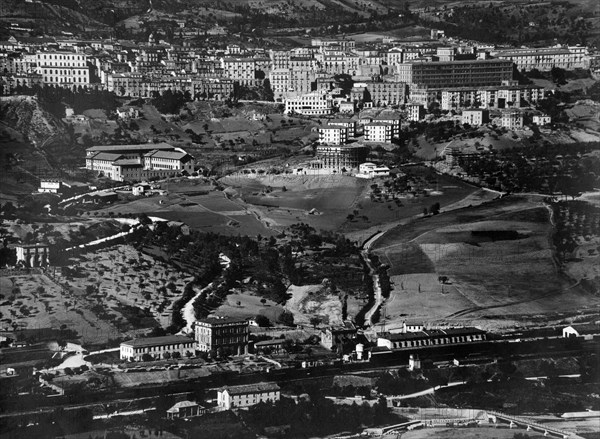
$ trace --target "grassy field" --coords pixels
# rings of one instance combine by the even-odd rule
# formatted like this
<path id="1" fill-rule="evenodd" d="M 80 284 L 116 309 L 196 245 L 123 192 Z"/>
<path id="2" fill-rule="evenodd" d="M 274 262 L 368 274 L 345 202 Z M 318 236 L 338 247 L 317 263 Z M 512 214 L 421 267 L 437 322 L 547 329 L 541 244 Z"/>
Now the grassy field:
<path id="1" fill-rule="evenodd" d="M 127 202 L 117 203 L 101 210 L 105 213 L 113 212 L 116 216 L 144 213 L 152 217 L 157 217 L 175 221 L 182 221 L 194 229 L 228 235 L 271 236 L 274 232 L 265 226 L 251 211 L 246 209 L 241 205 L 226 198 L 223 192 L 216 191 L 208 192 L 209 187 L 201 185 L 195 186 L 180 182 L 172 184 L 164 184 L 163 188 L 167 190 L 168 194 L 164 196 L 142 197 Z"/>
<path id="2" fill-rule="evenodd" d="M 269 175 L 254 177 L 236 175 L 224 178 L 222 182 L 236 190 L 240 199 L 254 210 L 275 228 L 280 229 L 299 222 L 304 222 L 319 230 L 337 230 L 347 234 L 394 222 L 421 214 L 424 207 L 428 208 L 435 203 L 440 203 L 443 210 L 469 196 L 473 196 L 473 204 L 490 197 L 490 193 L 485 193 L 467 184 L 446 175 L 438 175 L 435 183 L 424 189 L 430 190 L 429 195 L 418 195 L 403 199 L 398 203 L 394 201 L 377 201 L 370 198 L 370 185 L 376 182 L 381 186 L 382 180 L 364 180 L 341 175 L 306 176 L 284 175 Z M 426 175 L 435 175 L 431 169 L 412 167 L 411 173 Z M 348 219 L 349 213 L 354 213 L 354 218 Z"/>
<path id="3" fill-rule="evenodd" d="M 431 217 L 419 219 L 391 230 L 374 244 L 373 250 L 388 266 L 393 285 L 393 291 L 383 310 L 388 320 L 386 326 L 398 324 L 404 319 L 471 324 L 476 321 L 484 326 L 511 325 L 533 316 L 572 311 L 585 308 L 593 309 L 599 303 L 598 298 L 585 292 L 556 268 L 550 240 L 552 231 L 548 211 L 542 203 L 522 197 L 509 197 L 469 209 L 461 209 Z M 448 281 L 444 284 L 439 281 L 438 276 L 448 276 Z"/>

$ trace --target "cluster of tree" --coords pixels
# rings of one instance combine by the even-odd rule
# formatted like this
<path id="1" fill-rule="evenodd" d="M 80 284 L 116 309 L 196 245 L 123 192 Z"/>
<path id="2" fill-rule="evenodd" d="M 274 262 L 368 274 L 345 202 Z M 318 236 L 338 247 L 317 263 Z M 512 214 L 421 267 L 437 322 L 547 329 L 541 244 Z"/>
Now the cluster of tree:
<path id="1" fill-rule="evenodd" d="M 173 92 L 170 88 L 161 94 L 158 92 L 153 92 L 152 104 L 156 107 L 158 111 L 164 114 L 177 114 L 187 101 L 188 102 L 192 100 L 190 93 L 187 91 L 184 92 L 178 91 Z"/>
<path id="2" fill-rule="evenodd" d="M 280 426 L 285 426 L 288 430 L 286 436 L 291 437 L 307 437 L 327 435 L 342 431 L 356 431 L 366 426 L 379 425 L 400 420 L 390 412 L 385 400 L 379 401 L 372 406 L 367 403 L 359 406 L 355 403 L 349 406 L 337 405 L 332 401 L 325 399 L 323 395 L 318 393 L 313 393 L 308 400 L 302 400 L 298 402 L 285 398 L 275 403 L 259 403 L 241 414 L 243 421 L 254 431 L 258 434 L 263 434 L 266 428 Z"/>
<path id="3" fill-rule="evenodd" d="M 445 31 L 447 35 L 458 36 L 462 38 L 493 43 L 508 43 L 516 45 L 534 41 L 556 41 L 556 38 L 563 43 L 574 44 L 586 44 L 586 39 L 590 32 L 591 24 L 586 20 L 573 19 L 567 12 L 557 13 L 561 8 L 556 5 L 542 5 L 530 8 L 516 8 L 507 11 L 504 6 L 481 2 L 481 4 L 456 7 L 434 18 L 423 16 L 419 19 L 420 24 L 432 26 Z M 563 4 L 567 9 L 574 5 Z"/>
<path id="4" fill-rule="evenodd" d="M 245 100 L 273 101 L 274 101 L 274 95 L 270 83 L 269 79 L 263 79 L 261 86 L 252 87 L 235 83 L 234 95 L 236 99 Z"/>
<path id="5" fill-rule="evenodd" d="M 537 191 L 543 193 L 552 193 L 559 192 L 567 196 L 575 197 L 581 192 L 591 190 L 600 183 L 600 158 L 586 153 L 600 149 L 600 143 L 592 142 L 566 145 L 560 144 L 553 145 L 547 144 L 514 148 L 488 154 L 459 158 L 459 164 L 469 176 L 478 176 L 484 185 L 507 191 Z"/>
<path id="6" fill-rule="evenodd" d="M 84 111 L 90 109 L 102 109 L 109 113 L 113 111 L 120 106 L 120 104 L 113 93 L 106 90 L 99 90 L 95 88 L 86 89 L 79 86 L 73 89 L 58 87 L 42 87 L 36 85 L 32 87 L 18 85 L 14 90 L 14 94 L 18 94 L 36 96 L 45 109 L 58 118 L 63 118 L 65 115 L 65 106 L 71 106 L 76 114 L 80 114 Z"/>

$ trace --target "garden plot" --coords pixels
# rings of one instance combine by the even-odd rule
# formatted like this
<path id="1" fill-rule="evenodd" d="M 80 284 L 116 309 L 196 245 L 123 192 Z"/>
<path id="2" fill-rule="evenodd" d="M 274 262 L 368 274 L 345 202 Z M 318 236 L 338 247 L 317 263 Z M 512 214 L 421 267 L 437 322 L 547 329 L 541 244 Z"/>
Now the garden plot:
<path id="1" fill-rule="evenodd" d="M 179 298 L 185 286 L 193 277 L 182 272 L 177 271 L 168 265 L 125 245 L 120 245 L 94 254 L 88 253 L 79 256 L 77 265 L 83 273 L 82 277 L 68 276 L 57 276 L 57 281 L 67 285 L 79 295 L 80 309 L 91 311 L 98 322 L 106 322 L 117 328 L 126 337 L 157 326 L 167 327 L 170 323 L 172 304 Z"/>
<path id="2" fill-rule="evenodd" d="M 81 336 L 82 343 L 104 343 L 110 339 L 117 339 L 120 335 L 119 329 L 109 321 L 100 320 L 88 305 L 84 294 L 81 290 L 74 288 L 66 282 L 57 283 L 47 276 L 38 274 L 26 274 L 15 276 L 11 276 L 2 279 L 2 301 L 0 305 L 2 328 L 36 329 L 45 328 L 66 329 L 74 331 Z"/>

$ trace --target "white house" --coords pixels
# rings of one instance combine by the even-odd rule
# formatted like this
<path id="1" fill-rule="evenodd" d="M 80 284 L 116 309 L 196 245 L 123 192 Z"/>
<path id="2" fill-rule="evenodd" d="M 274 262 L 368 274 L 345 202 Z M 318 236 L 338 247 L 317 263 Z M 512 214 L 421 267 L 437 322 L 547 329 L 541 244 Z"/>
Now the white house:
<path id="1" fill-rule="evenodd" d="M 539 126 L 549 125 L 551 122 L 551 117 L 547 115 L 543 114 L 541 115 L 534 115 L 532 119 L 533 123 Z"/>
<path id="2" fill-rule="evenodd" d="M 359 172 L 356 177 L 363 178 L 369 178 L 382 177 L 389 176 L 390 169 L 386 166 L 381 165 L 377 165 L 371 162 L 367 162 L 359 165 Z"/>
<path id="3" fill-rule="evenodd" d="M 269 401 L 274 402 L 279 401 L 280 397 L 280 387 L 275 383 L 259 383 L 255 384 L 235 386 L 227 386 L 218 390 L 217 401 L 218 406 L 228 410 L 230 409 L 248 407 L 263 402 Z"/>
<path id="4" fill-rule="evenodd" d="M 463 110 L 461 116 L 461 120 L 463 124 L 468 124 L 472 126 L 481 126 L 489 121 L 489 111 L 481 109 L 471 109 L 469 110 Z"/>
<path id="5" fill-rule="evenodd" d="M 166 411 L 166 415 L 167 419 L 189 418 L 199 416 L 206 413 L 207 409 L 194 402 L 190 401 L 181 401 L 176 404 Z"/>

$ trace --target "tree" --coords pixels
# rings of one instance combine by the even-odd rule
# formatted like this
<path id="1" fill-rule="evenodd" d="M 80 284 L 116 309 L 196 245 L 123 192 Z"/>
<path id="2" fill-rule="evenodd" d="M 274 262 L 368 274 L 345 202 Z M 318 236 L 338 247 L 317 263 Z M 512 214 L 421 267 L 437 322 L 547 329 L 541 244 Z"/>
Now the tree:
<path id="1" fill-rule="evenodd" d="M 294 317 L 292 313 L 288 311 L 285 311 L 279 316 L 278 321 L 281 323 L 287 326 L 294 326 Z"/>
<path id="2" fill-rule="evenodd" d="M 271 323 L 269 319 L 265 316 L 261 314 L 260 314 L 255 317 L 255 321 L 259 327 L 267 327 L 271 326 Z"/>
<path id="3" fill-rule="evenodd" d="M 165 360 L 169 360 L 171 358 L 171 354 L 169 352 L 165 352 L 163 353 L 163 357 Z"/>
<path id="4" fill-rule="evenodd" d="M 153 358 L 150 354 L 146 353 L 145 352 L 142 356 L 142 361 L 147 362 L 154 360 L 153 359 Z"/>
<path id="5" fill-rule="evenodd" d="M 310 323 L 315 329 L 320 323 L 321 325 L 321 318 L 318 316 L 314 316 L 309 319 Z"/>

